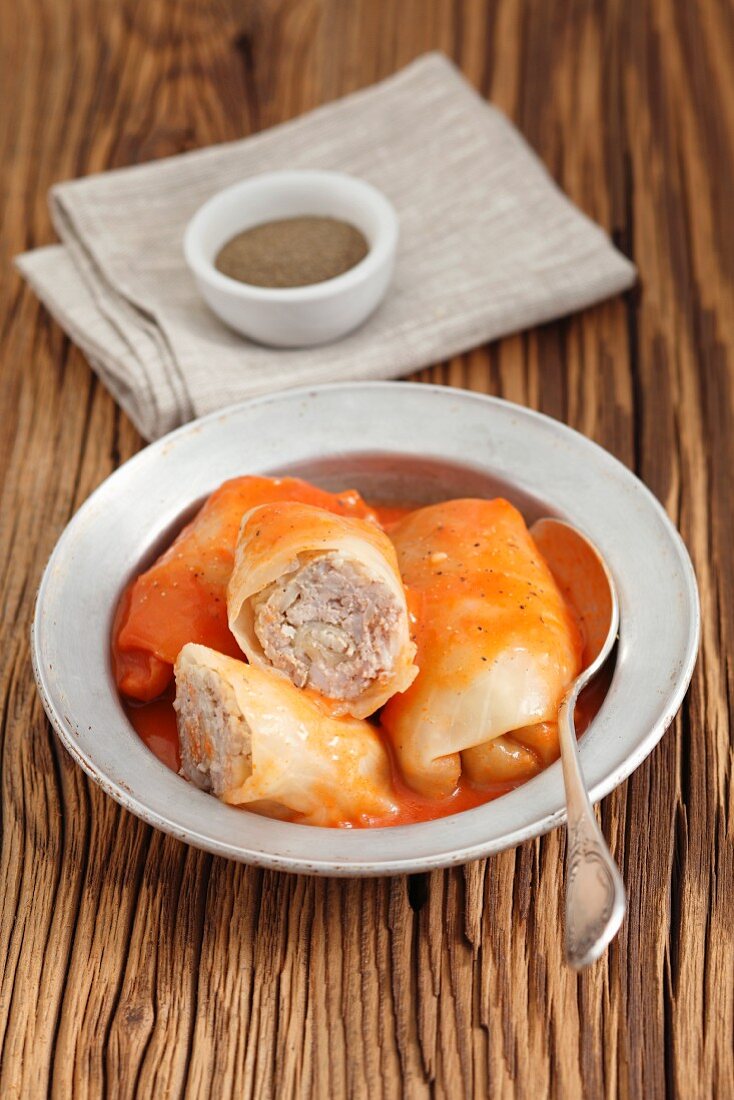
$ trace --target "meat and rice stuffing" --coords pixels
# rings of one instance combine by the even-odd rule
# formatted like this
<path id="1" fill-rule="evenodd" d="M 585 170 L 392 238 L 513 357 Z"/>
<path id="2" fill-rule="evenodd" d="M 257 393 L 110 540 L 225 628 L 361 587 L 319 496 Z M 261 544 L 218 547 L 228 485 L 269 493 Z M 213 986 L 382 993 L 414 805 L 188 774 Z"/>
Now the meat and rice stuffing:
<path id="1" fill-rule="evenodd" d="M 234 568 L 227 589 L 228 619 L 231 632 L 251 664 L 274 672 L 298 688 L 307 688 L 328 702 L 329 714 L 365 718 L 377 711 L 394 693 L 406 690 L 416 676 L 415 645 L 410 636 L 410 617 L 395 550 L 385 532 L 374 522 L 350 516 L 341 516 L 297 501 L 256 507 L 243 518 L 235 550 Z"/>
<path id="2" fill-rule="evenodd" d="M 241 785 L 251 773 L 251 731 L 239 706 L 233 689 L 214 668 L 196 661 L 190 655 L 202 647 L 186 646 L 176 664 L 176 695 L 174 706 L 176 711 L 181 753 L 181 773 L 200 788 L 221 797 L 228 791 Z"/>
<path id="3" fill-rule="evenodd" d="M 254 629 L 265 654 L 274 667 L 287 674 L 297 687 L 311 687 L 331 698 L 345 700 L 355 699 L 376 679 L 392 673 L 400 648 L 401 605 L 393 591 L 381 580 L 370 576 L 357 564 L 336 553 L 312 558 L 264 589 L 253 599 Z"/>

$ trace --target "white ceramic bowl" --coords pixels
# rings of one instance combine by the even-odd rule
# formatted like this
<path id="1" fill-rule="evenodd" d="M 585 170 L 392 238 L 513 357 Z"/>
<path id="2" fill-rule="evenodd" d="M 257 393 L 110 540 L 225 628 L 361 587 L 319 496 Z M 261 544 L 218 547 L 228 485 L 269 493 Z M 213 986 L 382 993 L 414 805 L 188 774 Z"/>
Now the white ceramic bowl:
<path id="1" fill-rule="evenodd" d="M 221 320 L 241 334 L 263 344 L 280 347 L 302 347 L 326 343 L 342 337 L 362 323 L 374 311 L 385 294 L 393 272 L 398 236 L 398 220 L 394 208 L 383 194 L 367 182 L 339 172 L 302 170 L 265 173 L 234 185 L 213 196 L 197 211 L 187 228 L 184 239 L 184 255 L 204 299 Z M 344 274 L 317 284 L 291 288 L 268 288 L 242 283 L 219 272 L 213 263 L 221 247 L 239 232 L 264 222 L 305 215 L 326 216 L 344 220 L 362 231 L 370 246 L 365 258 Z"/>
<path id="2" fill-rule="evenodd" d="M 697 586 L 685 546 L 660 505 L 638 479 L 604 450 L 560 423 L 510 403 L 457 390 L 403 383 L 358 383 L 291 391 L 242 404 L 193 422 L 145 449 L 113 474 L 80 509 L 62 535 L 42 579 L 36 607 L 32 650 L 36 677 L 46 711 L 69 753 L 104 790 L 139 817 L 189 843 L 248 863 L 315 874 L 372 875 L 425 870 L 491 854 L 550 829 L 565 819 L 564 794 L 560 762 L 497 801 L 444 819 L 399 827 L 359 830 L 325 829 L 272 820 L 222 804 L 172 772 L 149 751 L 128 721 L 115 688 L 109 646 L 114 611 L 125 584 L 167 545 L 197 504 L 226 478 L 247 473 L 294 472 L 328 489 L 355 487 L 368 498 L 427 502 L 459 496 L 507 496 L 530 522 L 546 514 L 562 516 L 588 533 L 603 553 L 615 577 L 620 598 L 621 630 L 613 679 L 604 703 L 580 743 L 581 763 L 594 802 L 634 770 L 658 741 L 680 705 L 694 665 L 699 633 Z"/>

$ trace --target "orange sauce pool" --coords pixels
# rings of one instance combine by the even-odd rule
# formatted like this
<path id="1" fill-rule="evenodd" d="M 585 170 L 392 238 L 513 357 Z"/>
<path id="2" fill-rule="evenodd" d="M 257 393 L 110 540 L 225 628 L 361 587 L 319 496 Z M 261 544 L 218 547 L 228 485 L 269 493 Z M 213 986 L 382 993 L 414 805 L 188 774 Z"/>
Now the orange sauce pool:
<path id="1" fill-rule="evenodd" d="M 147 703 L 139 703 L 123 698 L 123 707 L 128 718 L 141 739 L 155 756 L 171 769 L 178 772 L 181 766 L 179 743 L 176 721 L 176 716 L 173 706 L 175 692 L 172 685 L 159 698 Z"/>
<path id="2" fill-rule="evenodd" d="M 394 504 L 386 505 L 388 504 L 380 505 L 371 504 L 370 506 L 378 517 L 380 523 L 387 532 L 411 512 L 415 510 L 416 505 Z"/>
<path id="3" fill-rule="evenodd" d="M 455 791 L 448 797 L 441 799 L 428 798 L 419 794 L 406 785 L 400 773 L 389 736 L 375 723 L 390 759 L 395 802 L 398 806 L 398 814 L 371 821 L 369 827 L 392 826 L 418 823 L 445 817 L 480 806 L 509 792 L 527 780 L 521 780 L 478 786 L 462 777 Z M 177 772 L 181 766 L 176 717 L 173 705 L 175 691 L 172 683 L 161 696 L 148 703 L 140 703 L 122 698 L 123 707 L 130 722 L 149 750 L 168 767 Z M 613 664 L 609 664 L 580 697 L 575 714 L 577 736 L 583 734 L 602 705 L 613 676 Z M 413 510 L 415 505 L 370 505 L 387 531 Z"/>

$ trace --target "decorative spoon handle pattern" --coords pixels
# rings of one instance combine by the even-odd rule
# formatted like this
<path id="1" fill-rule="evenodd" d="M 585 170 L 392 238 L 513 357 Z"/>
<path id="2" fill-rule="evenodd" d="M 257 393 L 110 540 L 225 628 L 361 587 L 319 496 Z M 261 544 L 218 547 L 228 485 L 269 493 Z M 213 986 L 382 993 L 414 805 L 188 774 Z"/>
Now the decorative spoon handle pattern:
<path id="1" fill-rule="evenodd" d="M 568 813 L 566 905 L 566 955 L 569 965 L 580 970 L 599 957 L 618 930 L 626 909 L 626 895 L 621 877 L 596 820 L 586 789 L 580 767 L 573 718 L 577 692 L 575 691 L 564 701 L 559 714 L 559 728 Z"/>

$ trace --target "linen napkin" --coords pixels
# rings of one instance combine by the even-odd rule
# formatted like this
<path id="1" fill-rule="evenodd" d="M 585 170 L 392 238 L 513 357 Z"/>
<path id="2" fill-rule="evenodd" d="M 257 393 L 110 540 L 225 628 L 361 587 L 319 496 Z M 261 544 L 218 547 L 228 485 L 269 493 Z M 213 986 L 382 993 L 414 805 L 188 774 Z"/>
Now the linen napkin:
<path id="1" fill-rule="evenodd" d="M 429 53 L 386 81 L 247 139 L 56 185 L 50 195 L 52 215 L 62 243 L 18 256 L 17 266 L 56 319 L 87 355 L 94 369 L 146 438 L 153 439 L 188 419 L 260 393 L 327 381 L 393 378 L 508 333 L 561 316 L 621 291 L 635 280 L 635 267 L 614 249 L 607 236 L 559 191 L 534 153 L 506 118 L 480 98 L 443 55 Z M 330 346 L 278 351 L 250 343 L 224 326 L 202 301 L 182 256 L 184 228 L 198 207 L 216 191 L 259 172 L 283 168 L 322 168 L 346 171 L 374 183 L 394 202 L 400 221 L 400 241 L 394 281 L 378 311 L 358 330 Z"/>

